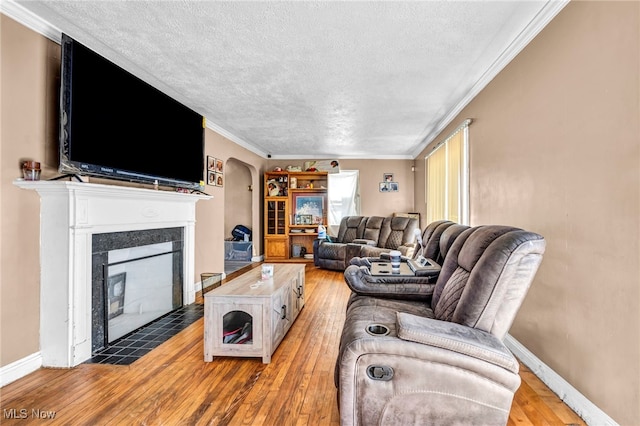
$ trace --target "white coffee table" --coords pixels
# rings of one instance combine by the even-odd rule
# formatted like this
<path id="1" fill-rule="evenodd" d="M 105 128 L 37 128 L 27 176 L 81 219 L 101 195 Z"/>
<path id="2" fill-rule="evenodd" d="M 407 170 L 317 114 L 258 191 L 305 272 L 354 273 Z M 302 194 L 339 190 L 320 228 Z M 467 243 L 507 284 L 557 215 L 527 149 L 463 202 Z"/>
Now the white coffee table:
<path id="1" fill-rule="evenodd" d="M 204 323 L 204 360 L 210 363 L 217 356 L 262 357 L 263 363 L 270 363 L 272 355 L 297 317 L 304 304 L 305 264 L 283 264 L 279 263 L 274 265 L 274 276 L 267 280 L 261 280 L 261 268 L 256 268 L 205 294 Z"/>

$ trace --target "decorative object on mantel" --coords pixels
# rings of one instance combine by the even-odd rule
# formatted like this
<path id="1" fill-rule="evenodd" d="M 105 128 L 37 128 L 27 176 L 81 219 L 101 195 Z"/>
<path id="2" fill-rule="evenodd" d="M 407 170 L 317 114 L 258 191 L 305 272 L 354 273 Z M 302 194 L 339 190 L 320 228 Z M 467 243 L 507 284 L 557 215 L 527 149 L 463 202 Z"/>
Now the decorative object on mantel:
<path id="1" fill-rule="evenodd" d="M 41 168 L 40 167 L 40 163 L 35 161 L 25 161 L 22 168 L 23 172 L 23 176 L 24 180 L 35 181 L 40 179 Z"/>
<path id="2" fill-rule="evenodd" d="M 333 173 L 339 173 L 339 162 L 336 160 L 322 160 L 320 161 L 310 161 L 304 163 L 304 170 L 310 172 L 316 172 L 314 171 Z"/>
<path id="3" fill-rule="evenodd" d="M 290 172 L 300 172 L 302 171 L 302 167 L 298 166 L 294 166 L 288 165 L 286 168 L 287 171 Z"/>

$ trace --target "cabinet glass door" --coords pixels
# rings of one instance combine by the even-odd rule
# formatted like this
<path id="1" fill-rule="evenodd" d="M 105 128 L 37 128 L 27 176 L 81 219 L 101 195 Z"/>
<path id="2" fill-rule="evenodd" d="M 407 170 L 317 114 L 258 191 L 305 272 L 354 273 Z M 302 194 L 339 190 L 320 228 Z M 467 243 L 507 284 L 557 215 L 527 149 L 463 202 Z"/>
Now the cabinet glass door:
<path id="1" fill-rule="evenodd" d="M 286 231 L 286 200 L 269 200 L 267 203 L 267 227 L 266 231 L 267 235 L 285 235 Z"/>

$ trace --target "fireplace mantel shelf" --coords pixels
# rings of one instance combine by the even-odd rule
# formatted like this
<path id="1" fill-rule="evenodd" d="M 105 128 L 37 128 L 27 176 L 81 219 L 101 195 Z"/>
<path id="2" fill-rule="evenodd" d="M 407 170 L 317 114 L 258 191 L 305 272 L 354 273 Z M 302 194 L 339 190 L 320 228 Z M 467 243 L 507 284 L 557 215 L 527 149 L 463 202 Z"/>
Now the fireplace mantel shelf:
<path id="1" fill-rule="evenodd" d="M 40 350 L 44 367 L 73 367 L 91 358 L 91 337 L 92 234 L 178 227 L 184 227 L 183 274 L 184 279 L 183 296 L 185 305 L 195 302 L 194 268 L 195 238 L 195 205 L 197 201 L 212 199 L 209 195 L 183 193 L 132 187 L 68 181 L 27 181 L 19 179 L 13 183 L 20 188 L 37 191 L 41 198 L 40 227 L 40 262 L 41 266 L 40 283 Z"/>
<path id="2" fill-rule="evenodd" d="M 194 202 L 200 200 L 206 200 L 214 197 L 209 195 L 192 193 L 184 193 L 175 191 L 155 190 L 145 188 L 114 185 L 99 184 L 86 182 L 81 182 L 54 180 L 39 180 L 35 181 L 20 179 L 16 179 L 13 183 L 17 186 L 24 189 L 32 189 L 42 193 L 52 191 L 70 191 L 91 193 L 95 195 L 127 197 L 138 197 L 162 199 L 178 199 L 193 198 Z"/>

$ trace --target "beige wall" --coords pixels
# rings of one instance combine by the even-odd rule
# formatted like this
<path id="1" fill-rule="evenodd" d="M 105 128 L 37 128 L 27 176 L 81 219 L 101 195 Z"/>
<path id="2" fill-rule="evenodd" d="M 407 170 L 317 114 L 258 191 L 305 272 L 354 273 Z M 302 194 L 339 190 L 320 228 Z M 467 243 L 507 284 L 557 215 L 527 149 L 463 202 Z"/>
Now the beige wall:
<path id="1" fill-rule="evenodd" d="M 474 99 L 435 141 L 440 141 L 467 117 L 475 119 L 470 128 L 470 216 L 472 225 L 495 223 L 516 225 L 542 234 L 549 241 L 545 257 L 536 279 L 511 331 L 513 336 L 619 424 L 636 425 L 640 419 L 640 161 L 640 2 L 572 2 L 545 28 L 533 42 Z M 424 205 L 424 161 L 417 160 L 416 205 Z"/>
<path id="2" fill-rule="evenodd" d="M 411 212 L 414 208 L 414 173 L 410 170 L 414 160 L 385 160 L 339 159 L 340 170 L 358 170 L 361 199 L 361 214 L 365 216 L 388 216 L 395 212 Z M 399 187 L 399 192 L 388 193 L 379 191 L 379 183 L 383 181 L 383 173 L 392 173 Z M 309 160 L 302 159 L 298 160 L 270 160 L 268 164 L 268 171 L 278 166 L 284 169 L 289 165 L 302 167 L 304 162 Z"/>
<path id="3" fill-rule="evenodd" d="M 199 281 L 199 274 L 203 272 L 224 272 L 224 239 L 230 236 L 230 231 L 237 223 L 226 223 L 234 218 L 242 218 L 248 222 L 244 224 L 257 231 L 256 235 L 261 235 L 262 223 L 262 194 L 260 190 L 264 168 L 267 160 L 234 143 L 208 128 L 205 133 L 205 154 L 224 160 L 225 166 L 225 183 L 223 187 L 213 186 L 207 186 L 205 191 L 215 198 L 204 202 L 198 202 L 196 206 L 196 262 L 195 266 L 196 276 L 196 281 Z M 246 185 L 242 188 L 238 188 L 238 184 L 232 180 L 233 176 L 240 176 L 245 183 L 248 178 L 253 188 L 259 188 L 246 194 Z M 226 195 L 227 191 L 233 191 L 243 190 L 242 204 L 235 204 L 236 196 L 232 194 Z M 253 251 L 257 254 L 262 253 L 262 245 L 261 238 L 255 237 Z M 249 203 L 251 207 L 251 213 L 247 214 L 245 203 Z"/>
<path id="4" fill-rule="evenodd" d="M 28 159 L 41 162 L 43 177 L 52 176 L 57 166 L 57 154 L 51 150 L 56 145 L 56 110 L 59 61 L 60 47 L 0 14 L 1 117 L 0 148 L 0 231 L 1 235 L 0 242 L 0 365 L 4 365 L 39 351 L 39 214 L 40 200 L 36 192 L 21 190 L 12 184 L 14 179 L 21 177 L 21 163 Z"/>
<path id="5" fill-rule="evenodd" d="M 250 169 L 243 163 L 233 158 L 228 160 L 225 166 L 225 212 L 224 235 L 225 239 L 233 237 L 231 233 L 234 227 L 239 224 L 247 226 L 252 229 L 252 202 L 254 189 L 252 185 L 251 174 Z M 259 193 L 260 189 L 259 187 L 255 189 Z"/>

